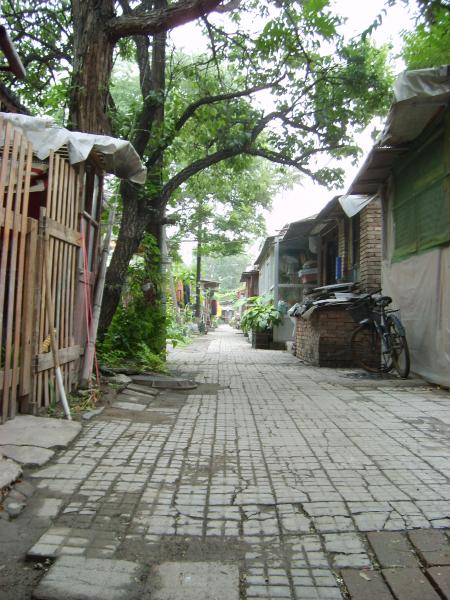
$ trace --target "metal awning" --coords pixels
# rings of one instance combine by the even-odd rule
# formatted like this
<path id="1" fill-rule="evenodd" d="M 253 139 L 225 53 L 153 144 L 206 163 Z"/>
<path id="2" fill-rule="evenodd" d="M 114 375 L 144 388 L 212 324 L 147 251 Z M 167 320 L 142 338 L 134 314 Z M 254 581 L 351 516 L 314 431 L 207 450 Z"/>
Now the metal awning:
<path id="1" fill-rule="evenodd" d="M 242 283 L 248 280 L 251 276 L 255 275 L 259 275 L 259 271 L 256 269 L 251 269 L 253 270 L 244 271 L 242 272 L 240 280 Z"/>
<path id="2" fill-rule="evenodd" d="M 276 236 L 270 236 L 266 238 L 257 258 L 256 259 L 254 264 L 259 267 L 263 259 L 267 253 L 270 246 L 271 247 L 272 246 Z"/>
<path id="3" fill-rule="evenodd" d="M 221 283 L 216 281 L 204 279 L 200 279 L 200 283 L 204 288 L 205 289 L 215 289 L 219 287 Z"/>
<path id="4" fill-rule="evenodd" d="M 409 151 L 410 145 L 431 123 L 440 117 L 450 101 L 450 67 L 446 66 L 433 69 L 425 69 L 406 72 L 399 76 L 394 87 L 395 101 L 391 107 L 381 136 L 377 144 L 373 147 L 348 190 L 347 195 L 376 195 L 381 184 L 385 182 L 391 173 L 394 165 L 400 157 Z"/>
<path id="5" fill-rule="evenodd" d="M 385 148 L 376 147 L 372 148 L 354 180 L 348 190 L 347 194 L 368 195 L 372 196 L 377 193 L 379 187 L 388 177 L 397 159 L 408 151 L 408 147 L 403 146 L 399 147 L 383 147 Z"/>
<path id="6" fill-rule="evenodd" d="M 381 147 L 396 146 L 410 142 L 417 138 L 429 123 L 437 117 L 446 107 L 450 99 L 450 65 L 441 67 L 403 72 L 397 79 L 394 88 L 394 96 L 395 100 L 389 112 L 384 129 L 377 145 Z"/>

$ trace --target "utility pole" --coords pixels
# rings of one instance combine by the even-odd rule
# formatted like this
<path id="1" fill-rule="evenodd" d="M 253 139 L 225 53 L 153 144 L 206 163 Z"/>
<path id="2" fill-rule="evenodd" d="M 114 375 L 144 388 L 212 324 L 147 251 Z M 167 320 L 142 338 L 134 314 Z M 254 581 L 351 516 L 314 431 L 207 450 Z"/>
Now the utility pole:
<path id="1" fill-rule="evenodd" d="M 200 318 L 201 314 L 200 291 L 201 269 L 201 262 L 202 240 L 202 226 L 199 222 L 197 233 L 197 247 L 196 270 L 196 296 L 195 317 Z"/>

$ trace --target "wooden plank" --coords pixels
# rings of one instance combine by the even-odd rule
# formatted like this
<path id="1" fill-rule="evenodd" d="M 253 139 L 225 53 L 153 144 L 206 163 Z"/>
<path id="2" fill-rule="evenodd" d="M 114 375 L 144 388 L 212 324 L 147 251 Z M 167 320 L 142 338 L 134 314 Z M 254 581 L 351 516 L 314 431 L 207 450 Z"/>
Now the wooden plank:
<path id="1" fill-rule="evenodd" d="M 73 230 L 67 226 L 60 223 L 52 219 L 47 217 L 45 220 L 45 225 L 48 235 L 61 241 L 68 244 L 80 247 L 81 243 L 81 236 L 79 232 Z"/>
<path id="2" fill-rule="evenodd" d="M 65 320 L 66 308 L 67 270 L 67 244 L 65 241 L 60 243 L 60 260 L 59 265 L 60 271 L 59 282 L 60 280 L 59 299 L 60 327 L 58 347 L 66 347 L 66 324 Z M 67 208 L 71 175 L 71 166 L 66 162 L 65 165 L 65 170 L 66 174 L 64 186 L 60 193 L 60 209 L 59 222 L 65 226 L 66 226 Z M 64 383 L 65 388 L 67 387 L 67 383 L 65 380 Z"/>
<path id="3" fill-rule="evenodd" d="M 51 219 L 57 220 L 57 215 L 58 197 L 60 186 L 64 176 L 63 171 L 63 166 L 64 162 L 58 154 L 55 154 L 53 165 L 53 185 L 51 197 L 50 211 L 47 213 Z M 59 241 L 49 236 L 47 229 L 45 232 L 45 239 L 49 239 L 49 271 L 51 275 L 50 280 L 50 297 L 54 300 L 56 296 L 56 289 L 58 278 L 55 255 L 59 245 Z M 52 395 L 56 397 L 57 402 L 59 398 L 57 393 L 53 375 L 46 371 L 43 375 L 43 385 L 44 405 L 48 407 Z M 45 313 L 45 320 L 46 326 L 44 336 L 51 335 L 49 321 Z M 59 325 L 55 312 L 55 304 L 53 301 L 53 314 L 52 314 L 54 326 L 57 329 Z M 45 305 L 46 301 L 44 292 L 44 304 L 43 309 L 46 314 Z M 43 245 L 45 249 L 46 240 L 44 240 Z M 44 275 L 44 285 L 47 285 Z M 53 388 L 50 394 L 50 386 Z"/>
<path id="4" fill-rule="evenodd" d="M 54 368 L 54 363 L 53 356 L 51 352 L 37 354 L 34 359 L 34 371 L 38 373 Z M 81 346 L 70 346 L 72 347 L 63 348 L 59 350 L 58 354 L 61 365 L 77 360 L 78 360 L 81 352 Z"/>
<path id="5" fill-rule="evenodd" d="M 6 327 L 3 388 L 3 415 L 4 421 L 10 417 L 9 413 L 14 405 L 14 414 L 16 397 L 15 391 L 11 386 L 13 374 L 14 335 L 16 306 L 16 302 L 15 295 L 17 278 L 21 276 L 17 271 L 17 265 L 19 241 L 19 235 L 17 226 L 21 219 L 20 210 L 26 146 L 22 142 L 22 137 L 20 134 L 20 146 L 15 180 L 17 183 L 16 191 L 13 195 L 11 206 L 11 210 L 14 215 L 13 222 L 5 222 L 5 229 L 10 230 L 9 266 L 7 277 L 7 285 L 8 293 L 6 309 Z"/>
<path id="6" fill-rule="evenodd" d="M 1 261 L 0 282 L 0 318 L 2 322 L 0 328 L 1 336 L 1 340 L 5 339 L 4 368 L 4 377 L 2 411 L 2 422 L 5 422 L 8 417 L 9 411 L 9 384 L 11 357 L 12 339 L 13 315 L 11 301 L 14 297 L 15 277 L 15 252 L 17 235 L 10 223 L 5 223 L 3 233 L 3 244 Z M 21 135 L 19 131 L 14 131 L 13 147 L 11 158 L 11 165 L 9 173 L 8 188 L 6 203 L 6 215 L 9 210 L 13 210 L 14 202 L 14 192 L 13 185 L 17 178 L 19 148 L 20 150 Z M 8 305 L 4 308 L 7 282 L 8 258 L 10 258 L 9 266 L 8 293 Z M 6 328 L 6 335 L 3 331 L 3 322 L 5 309 L 6 307 L 7 311 Z M 14 270 L 14 279 L 12 279 L 11 270 Z M 0 361 L 1 359 L 1 347 L 0 349 Z"/>
<path id="7" fill-rule="evenodd" d="M 36 292 L 36 278 L 33 276 L 36 266 L 35 262 L 37 254 L 38 222 L 34 219 L 28 218 L 28 232 L 25 253 L 26 259 L 24 269 L 24 282 L 23 303 L 24 311 L 23 316 L 21 345 L 22 351 L 22 356 L 20 361 L 21 367 L 21 376 L 19 382 L 19 395 L 23 397 L 31 394 L 33 388 L 31 362 L 32 356 L 33 323 L 35 308 L 35 301 L 41 299 Z"/>
<path id="8" fill-rule="evenodd" d="M 0 120 L 0 131 L 3 135 L 4 130 L 4 142 L 3 147 L 1 153 L 2 159 L 0 171 L 0 199 L 3 201 L 5 191 L 5 187 L 7 178 L 7 172 L 10 162 L 9 164 L 8 158 L 10 150 L 12 131 L 10 124 L 7 124 L 5 128 L 3 120 Z M 5 222 L 1 219 L 0 223 L 2 224 Z M 1 206 L 4 202 L 0 202 Z"/>
<path id="9" fill-rule="evenodd" d="M 38 248 L 39 256 L 39 280 L 40 298 L 38 315 L 39 321 L 39 326 L 38 333 L 36 337 L 35 354 L 39 354 L 42 343 L 48 334 L 47 318 L 45 308 L 45 280 L 43 268 L 44 258 L 44 239 L 46 235 L 45 224 L 45 217 L 53 217 L 53 209 L 54 203 L 53 199 L 55 186 L 55 179 L 57 179 L 58 162 L 54 152 L 51 152 L 49 156 L 48 183 L 46 199 L 46 207 L 40 209 L 39 236 Z M 45 374 L 36 376 L 37 383 L 34 401 L 37 409 L 48 404 L 48 385 L 46 385 Z"/>
<path id="10" fill-rule="evenodd" d="M 12 388 L 20 393 L 17 389 L 21 379 L 24 379 L 20 375 L 23 369 L 23 363 L 25 356 L 25 347 L 23 343 L 23 320 L 24 314 L 28 309 L 28 303 L 32 305 L 33 299 L 24 303 L 24 293 L 25 287 L 28 283 L 25 277 L 25 256 L 27 241 L 28 210 L 32 162 L 32 145 L 24 139 L 24 143 L 27 143 L 24 189 L 21 208 L 22 216 L 20 223 L 21 237 L 20 235 L 19 264 L 18 268 L 19 274 L 16 305 L 17 310 L 15 319 L 16 323 L 14 347 L 14 364 Z M 15 417 L 15 412 L 11 410 L 11 417 Z M 35 254 L 30 255 L 34 258 Z"/>
<path id="11" fill-rule="evenodd" d="M 60 295 L 61 293 L 61 254 L 62 242 L 55 238 L 49 237 L 52 244 L 51 251 L 49 254 L 49 262 L 51 277 L 51 295 L 53 307 L 53 321 L 57 334 L 58 346 L 61 347 L 60 333 L 61 327 L 60 311 L 61 299 Z M 59 223 L 61 222 L 61 207 L 63 200 L 63 193 L 66 181 L 66 163 L 60 156 L 56 156 L 59 163 L 59 175 L 55 187 L 53 197 L 54 207 L 52 218 Z M 57 402 L 59 398 L 57 394 Z"/>
<path id="12" fill-rule="evenodd" d="M 43 252 L 44 250 L 43 244 L 44 244 L 45 231 L 42 226 L 46 213 L 46 208 L 41 208 L 40 211 L 38 253 L 37 260 L 39 281 L 40 299 L 38 313 L 35 354 L 39 354 L 42 343 L 46 337 L 47 326 L 45 306 L 45 280 L 43 268 L 44 256 Z M 35 398 L 36 407 L 40 407 L 45 404 L 44 377 L 38 377 L 37 394 Z M 47 198 L 51 197 L 51 189 L 49 185 L 48 190 Z"/>
<path id="13" fill-rule="evenodd" d="M 71 261 L 70 304 L 69 326 L 70 334 L 70 345 L 75 345 L 76 341 L 75 328 L 76 311 L 78 310 L 77 297 L 77 290 L 78 268 L 80 251 L 79 247 L 71 246 Z M 75 173 L 75 182 L 73 202 L 71 214 L 70 226 L 76 231 L 80 232 L 80 220 L 79 213 L 82 200 L 82 195 L 84 191 L 84 178 L 85 166 L 83 162 Z M 78 384 L 78 367 L 77 362 L 70 363 L 70 390 Z"/>
<path id="14" fill-rule="evenodd" d="M 10 299 L 8 303 L 11 307 L 12 333 L 13 334 L 11 351 L 12 355 L 12 369 L 10 373 L 12 380 L 10 398 L 10 418 L 14 417 L 16 413 L 18 374 L 22 309 L 23 272 L 25 240 L 26 236 L 19 234 L 19 226 L 25 231 L 28 208 L 29 180 L 31 171 L 32 157 L 29 145 L 23 136 L 20 155 L 15 203 L 14 236 L 14 242 L 10 273 Z"/>
<path id="15" fill-rule="evenodd" d="M 4 389 L 3 388 L 4 382 L 4 372 L 2 369 L 0 372 L 0 390 Z M 10 388 L 12 384 L 11 379 L 10 378 L 9 385 Z M 20 372 L 20 369 L 19 370 Z"/>
<path id="16" fill-rule="evenodd" d="M 5 134 L 5 141 L 2 158 L 2 166 L 0 176 L 0 200 L 3 205 L 6 178 L 10 184 L 6 195 L 5 212 L 5 219 L 8 212 L 12 210 L 12 197 L 11 184 L 14 179 L 14 163 L 16 162 L 18 149 L 18 136 L 14 134 L 13 143 L 13 150 L 11 160 L 9 160 L 10 141 L 10 136 L 15 133 L 11 128 L 7 126 Z M 0 340 L 3 340 L 4 303 L 5 299 L 6 288 L 5 288 L 10 229 L 6 227 L 6 223 L 2 222 L 0 225 L 3 229 L 0 269 Z M 0 344 L 0 363 L 2 354 L 2 344 Z M 10 166 L 9 177 L 7 170 Z"/>
<path id="17" fill-rule="evenodd" d="M 65 251 L 65 259 L 64 268 L 66 275 L 66 281 L 64 301 L 64 321 L 65 327 L 64 332 L 63 347 L 71 345 L 70 336 L 70 312 L 73 308 L 70 298 L 71 274 L 70 270 L 71 266 L 71 254 L 72 250 L 70 246 L 66 244 Z M 74 181 L 75 171 L 71 166 L 68 185 L 67 204 L 66 202 L 67 209 L 65 217 L 65 224 L 69 229 L 71 222 L 71 213 L 73 201 L 74 187 Z M 65 388 L 70 390 L 70 379 L 69 375 L 70 369 L 67 369 L 66 376 L 66 383 Z"/>
<path id="18" fill-rule="evenodd" d="M 3 224 L 8 223 L 12 223 L 14 219 L 14 211 L 11 210 L 7 211 L 6 210 L 3 206 L 0 206 L 0 223 Z M 18 228 L 19 227 L 18 231 L 21 233 L 21 226 L 19 222 Z"/>

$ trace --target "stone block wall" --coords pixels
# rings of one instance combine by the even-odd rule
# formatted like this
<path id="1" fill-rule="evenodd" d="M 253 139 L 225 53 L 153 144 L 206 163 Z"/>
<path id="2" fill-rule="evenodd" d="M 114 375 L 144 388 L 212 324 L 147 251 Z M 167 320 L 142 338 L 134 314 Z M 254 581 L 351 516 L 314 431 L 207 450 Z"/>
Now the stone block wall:
<path id="1" fill-rule="evenodd" d="M 377 289 L 381 287 L 382 236 L 382 214 L 381 201 L 379 198 L 375 198 L 360 212 L 360 282 L 363 289 Z"/>
<path id="2" fill-rule="evenodd" d="M 317 309 L 308 321 L 301 318 L 297 318 L 296 335 L 296 356 L 308 363 L 315 366 L 330 367 L 354 367 L 350 346 L 350 337 L 356 325 L 349 313 L 345 310 L 346 306 L 339 306 L 335 305 Z"/>

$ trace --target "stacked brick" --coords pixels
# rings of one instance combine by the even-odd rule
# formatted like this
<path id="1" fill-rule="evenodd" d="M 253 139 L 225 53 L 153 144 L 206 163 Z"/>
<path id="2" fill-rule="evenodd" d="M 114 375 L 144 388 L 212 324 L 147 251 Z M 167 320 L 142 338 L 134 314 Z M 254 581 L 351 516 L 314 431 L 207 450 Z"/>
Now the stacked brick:
<path id="1" fill-rule="evenodd" d="M 370 290 L 381 288 L 381 271 L 382 249 L 382 223 L 381 202 L 379 198 L 375 198 L 360 212 L 360 282 L 363 289 Z"/>
<path id="2" fill-rule="evenodd" d="M 308 321 L 301 318 L 297 319 L 296 334 L 296 353 L 297 357 L 314 366 L 331 367 L 352 367 L 353 363 L 350 345 L 350 337 L 355 327 L 355 323 L 346 310 L 346 306 L 333 305 L 317 309 Z"/>

